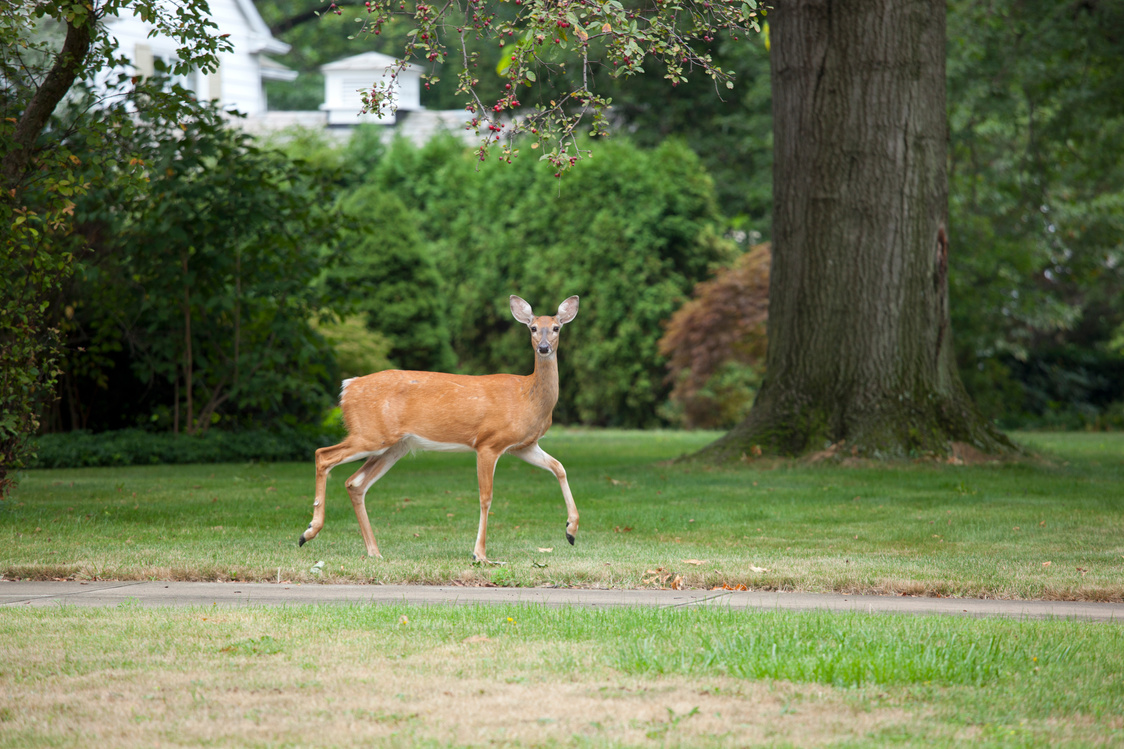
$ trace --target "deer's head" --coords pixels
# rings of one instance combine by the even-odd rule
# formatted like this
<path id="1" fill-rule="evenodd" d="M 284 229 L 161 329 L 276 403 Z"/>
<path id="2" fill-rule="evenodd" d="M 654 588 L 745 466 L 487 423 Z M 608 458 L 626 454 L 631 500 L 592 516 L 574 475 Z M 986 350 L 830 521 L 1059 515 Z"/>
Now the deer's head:
<path id="1" fill-rule="evenodd" d="M 513 295 L 510 298 L 510 306 L 513 317 L 518 321 L 526 325 L 531 332 L 532 344 L 538 356 L 549 357 L 556 353 L 560 329 L 575 318 L 578 311 L 579 297 L 575 295 L 568 298 L 560 304 L 556 316 L 535 316 L 530 305 L 520 297 Z"/>

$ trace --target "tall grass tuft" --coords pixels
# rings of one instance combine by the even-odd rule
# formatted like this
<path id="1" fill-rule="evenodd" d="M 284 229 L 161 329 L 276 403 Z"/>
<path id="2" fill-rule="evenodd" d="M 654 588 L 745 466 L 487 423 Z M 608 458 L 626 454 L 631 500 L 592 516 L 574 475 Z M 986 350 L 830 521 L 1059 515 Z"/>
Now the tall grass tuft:
<path id="1" fill-rule="evenodd" d="M 1026 639 L 1020 640 L 1007 622 L 980 622 L 943 618 L 889 617 L 875 621 L 858 614 L 847 615 L 820 613 L 797 615 L 768 613 L 741 620 L 726 619 L 724 623 L 739 623 L 736 628 L 717 627 L 713 621 L 693 622 L 685 616 L 661 618 L 651 630 L 659 633 L 623 641 L 613 663 L 626 673 L 699 676 L 712 675 L 818 683 L 836 687 L 890 686 L 915 684 L 982 687 L 999 684 L 1018 673 L 1036 673 L 1036 669 L 1065 665 L 1072 655 L 1071 645 L 1060 645 L 1043 652 L 1032 652 Z"/>

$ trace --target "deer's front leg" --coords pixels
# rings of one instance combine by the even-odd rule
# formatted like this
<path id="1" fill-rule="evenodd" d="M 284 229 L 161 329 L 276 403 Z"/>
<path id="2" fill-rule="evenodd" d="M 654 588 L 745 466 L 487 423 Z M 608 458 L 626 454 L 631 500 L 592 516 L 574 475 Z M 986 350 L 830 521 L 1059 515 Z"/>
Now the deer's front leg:
<path id="1" fill-rule="evenodd" d="M 472 558 L 478 562 L 488 562 L 486 555 L 486 542 L 488 515 L 492 501 L 495 466 L 500 454 L 489 449 L 482 448 L 477 450 L 477 466 L 480 501 L 480 518 L 477 537 Z"/>
<path id="2" fill-rule="evenodd" d="M 568 517 L 566 527 L 566 538 L 572 546 L 575 542 L 575 535 L 578 529 L 579 515 L 567 479 L 566 472 L 562 464 L 543 450 L 537 443 L 527 448 L 510 453 L 532 465 L 540 467 L 553 473 L 559 482 L 566 505 Z"/>

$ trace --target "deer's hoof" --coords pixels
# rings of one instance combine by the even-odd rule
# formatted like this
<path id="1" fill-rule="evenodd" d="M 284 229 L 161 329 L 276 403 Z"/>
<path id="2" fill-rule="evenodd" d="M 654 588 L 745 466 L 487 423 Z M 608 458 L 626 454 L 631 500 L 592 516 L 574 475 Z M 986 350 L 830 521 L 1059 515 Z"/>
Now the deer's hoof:
<path id="1" fill-rule="evenodd" d="M 302 533 L 299 538 L 298 543 L 298 547 L 302 547 L 306 543 L 306 539 L 304 534 Z"/>
<path id="2" fill-rule="evenodd" d="M 566 538 L 570 545 L 574 545 L 575 543 L 575 539 L 574 535 L 573 535 L 567 531 L 566 534 Z"/>

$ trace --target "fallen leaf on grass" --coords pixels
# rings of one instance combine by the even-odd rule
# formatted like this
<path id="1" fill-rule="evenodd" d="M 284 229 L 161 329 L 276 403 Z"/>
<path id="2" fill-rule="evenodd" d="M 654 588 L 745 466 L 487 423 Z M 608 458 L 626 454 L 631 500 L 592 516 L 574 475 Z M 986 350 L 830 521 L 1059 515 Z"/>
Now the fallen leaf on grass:
<path id="1" fill-rule="evenodd" d="M 684 559 L 683 562 L 689 564 L 698 566 L 706 563 L 710 561 L 708 560 L 688 559 Z"/>
<path id="2" fill-rule="evenodd" d="M 500 587 L 496 584 L 489 581 L 473 580 L 452 580 L 450 585 L 458 587 L 472 587 L 495 588 Z"/>
<path id="3" fill-rule="evenodd" d="M 751 565 L 749 568 L 751 572 L 769 572 L 768 568 L 763 568 Z"/>
<path id="4" fill-rule="evenodd" d="M 541 553 L 551 553 L 553 550 L 553 548 L 546 548 L 540 547 L 536 550 Z"/>
<path id="5" fill-rule="evenodd" d="M 733 586 L 726 584 L 721 585 L 713 587 L 712 590 L 742 591 L 747 591 L 748 589 L 745 584 L 740 584 Z"/>
<path id="6" fill-rule="evenodd" d="M 677 574 L 670 584 L 671 589 L 676 590 L 682 590 L 682 577 Z"/>
<path id="7" fill-rule="evenodd" d="M 665 570 L 663 567 L 658 567 L 654 570 L 646 570 L 645 574 L 650 576 L 646 578 L 642 578 L 641 584 L 657 586 L 664 590 L 672 578 L 673 573 Z M 681 578 L 676 576 L 679 580 L 681 584 Z"/>
<path id="8" fill-rule="evenodd" d="M 1041 566 L 1045 568 L 1045 567 L 1049 567 L 1052 563 L 1051 561 L 1045 561 L 1047 562 L 1043 562 Z"/>
<path id="9" fill-rule="evenodd" d="M 1088 571 L 1087 568 L 1080 567 L 1076 567 L 1076 571 L 1080 573 L 1082 577 L 1084 577 Z"/>
<path id="10" fill-rule="evenodd" d="M 624 533 L 631 532 L 633 529 L 630 525 L 623 528 L 617 525 L 614 529 L 614 532 L 619 533 Z"/>

